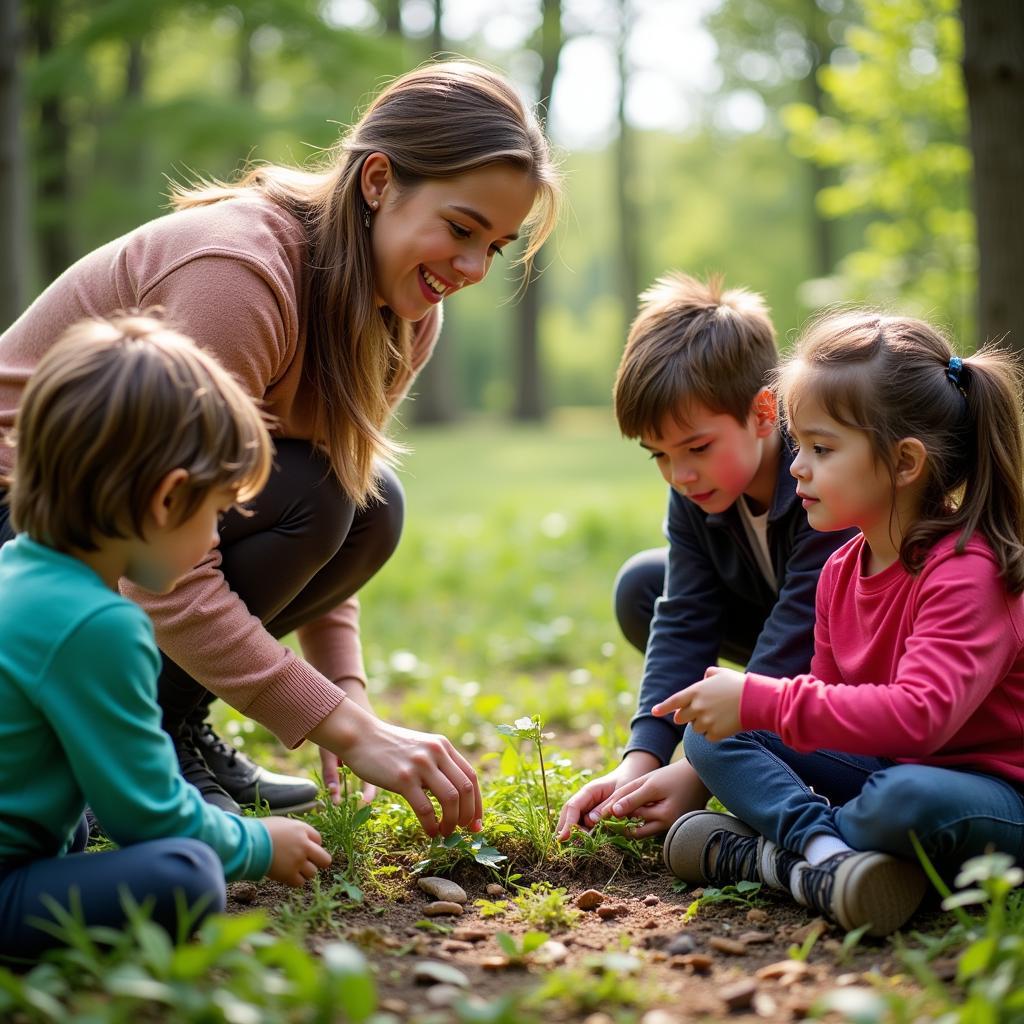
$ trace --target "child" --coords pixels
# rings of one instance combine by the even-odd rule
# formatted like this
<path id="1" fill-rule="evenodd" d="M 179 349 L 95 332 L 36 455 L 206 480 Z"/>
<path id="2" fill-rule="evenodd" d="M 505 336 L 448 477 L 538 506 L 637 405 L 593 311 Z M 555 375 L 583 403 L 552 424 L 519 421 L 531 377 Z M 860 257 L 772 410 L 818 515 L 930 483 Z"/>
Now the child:
<path id="1" fill-rule="evenodd" d="M 296 887 L 331 862 L 317 832 L 305 823 L 284 818 L 251 819 L 231 816 L 208 804 L 182 778 L 154 696 L 160 658 L 146 613 L 116 592 L 121 576 L 163 594 L 217 543 L 218 515 L 259 492 L 269 474 L 272 446 L 258 410 L 226 372 L 187 339 L 147 316 L 78 323 L 44 356 L 26 388 L 16 423 L 17 456 L 10 486 L 11 517 L 18 536 L 0 550 L 0 888 L 0 956 L 33 959 L 59 942 L 33 920 L 52 919 L 51 904 L 80 909 L 86 924 L 119 927 L 125 922 L 122 895 L 153 903 L 152 918 L 174 934 L 180 896 L 203 916 L 225 907 L 224 881 L 265 875 Z M 85 855 L 87 803 L 119 850 Z"/>
<path id="2" fill-rule="evenodd" d="M 620 364 L 614 390 L 616 416 L 624 437 L 638 438 L 670 486 L 667 522 L 668 549 L 639 554 L 626 564 L 616 583 L 616 610 L 625 635 L 647 654 L 638 702 L 624 759 L 613 771 L 588 783 L 563 806 L 558 826 L 560 839 L 567 839 L 574 824 L 592 825 L 615 810 L 609 797 L 644 786 L 642 800 L 632 802 L 631 815 L 645 820 L 633 833 L 641 837 L 665 831 L 683 812 L 705 806 L 708 793 L 695 773 L 682 761 L 666 786 L 654 769 L 669 763 L 683 730 L 652 714 L 652 707 L 677 690 L 682 681 L 699 678 L 722 655 L 762 674 L 789 675 L 807 670 L 811 657 L 815 587 L 822 564 L 847 535 L 824 535 L 810 529 L 789 472 L 791 453 L 779 436 L 774 396 L 767 384 L 778 359 L 773 326 L 762 297 L 742 289 L 724 291 L 720 279 L 703 282 L 676 272 L 661 279 L 644 295 Z"/>
<path id="3" fill-rule="evenodd" d="M 709 788 L 737 817 L 701 811 L 683 816 L 666 836 L 665 860 L 673 872 L 691 882 L 761 881 L 790 891 L 798 901 L 849 930 L 868 925 L 870 934 L 883 936 L 905 924 L 927 888 L 909 837 L 913 832 L 936 867 L 949 878 L 963 861 L 992 847 L 1021 858 L 1024 850 L 1024 470 L 1018 365 L 1007 354 L 989 349 L 962 361 L 934 329 L 918 320 L 847 312 L 814 325 L 778 378 L 797 452 L 791 470 L 812 527 L 829 532 L 854 526 L 861 532 L 828 559 L 818 589 L 814 655 L 810 673 L 781 678 L 709 667 L 705 677 L 652 710 L 687 723 L 685 753 Z"/>

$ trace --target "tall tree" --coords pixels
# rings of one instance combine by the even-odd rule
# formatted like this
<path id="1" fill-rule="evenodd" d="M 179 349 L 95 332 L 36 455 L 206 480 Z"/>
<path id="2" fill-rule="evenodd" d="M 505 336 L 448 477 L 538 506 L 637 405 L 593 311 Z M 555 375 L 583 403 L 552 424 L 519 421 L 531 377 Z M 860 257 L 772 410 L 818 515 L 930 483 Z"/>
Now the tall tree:
<path id="1" fill-rule="evenodd" d="M 1019 0 L 962 0 L 961 11 L 964 30 L 963 74 L 967 93 L 973 166 L 973 196 L 977 227 L 979 262 L 978 303 L 978 341 L 1005 339 L 1014 348 L 1024 352 L 1024 290 L 1021 286 L 1021 272 L 1024 267 L 1024 100 L 1024 4 Z"/>
<path id="2" fill-rule="evenodd" d="M 623 314 L 626 325 L 632 320 L 635 311 L 639 286 L 639 209 L 633 198 L 636 185 L 634 178 L 634 143 L 633 132 L 626 115 L 626 107 L 630 73 L 627 48 L 633 17 L 629 0 L 617 0 L 619 20 L 616 47 L 619 85 L 617 108 L 618 133 L 614 148 L 615 156 L 615 200 L 619 223 L 619 283 Z"/>
<path id="3" fill-rule="evenodd" d="M 19 64 L 19 57 L 22 51 L 22 36 L 19 0 L 0 0 L 0 265 L 5 268 L 0 287 L 0 332 L 4 329 L 21 313 L 26 297 L 28 242 L 25 208 L 25 169 L 24 140 L 21 119 L 22 95 Z"/>
<path id="4" fill-rule="evenodd" d="M 521 298 L 518 305 L 513 414 L 516 419 L 524 421 L 538 421 L 544 418 L 546 411 L 542 374 L 539 329 L 539 318 L 542 288 L 540 275 L 535 268 L 543 265 L 543 248 L 524 280 Z M 539 35 L 539 49 L 541 63 L 537 102 L 545 109 L 549 108 L 564 38 L 562 23 L 561 0 L 542 0 L 542 18 Z"/>

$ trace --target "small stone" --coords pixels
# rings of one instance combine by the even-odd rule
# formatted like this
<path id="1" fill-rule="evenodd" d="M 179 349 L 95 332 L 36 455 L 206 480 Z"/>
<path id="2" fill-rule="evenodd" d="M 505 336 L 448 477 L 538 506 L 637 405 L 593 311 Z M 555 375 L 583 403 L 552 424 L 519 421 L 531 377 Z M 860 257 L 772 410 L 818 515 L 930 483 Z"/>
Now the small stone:
<path id="1" fill-rule="evenodd" d="M 655 918 L 646 918 L 641 924 L 641 928 L 646 929 L 653 929 L 659 927 L 659 921 Z"/>
<path id="2" fill-rule="evenodd" d="M 710 955 L 699 953 L 688 954 L 669 957 L 669 967 L 676 969 L 682 969 L 689 968 L 695 973 L 703 974 L 708 972 L 713 968 L 714 960 Z"/>
<path id="3" fill-rule="evenodd" d="M 417 880 L 418 887 L 437 901 L 465 904 L 469 899 L 462 887 L 448 879 L 437 877 L 422 877 Z"/>
<path id="4" fill-rule="evenodd" d="M 760 944 L 772 941 L 773 937 L 772 933 L 760 931 L 748 931 L 743 933 L 738 937 L 740 941 L 748 945 Z"/>
<path id="5" fill-rule="evenodd" d="M 653 950 L 650 955 L 649 959 L 653 962 L 658 963 L 664 963 L 668 958 L 668 954 L 661 950 Z"/>
<path id="6" fill-rule="evenodd" d="M 405 1015 L 409 1010 L 409 1005 L 403 1000 L 396 998 L 384 998 L 380 1004 L 380 1009 L 386 1012 L 398 1015 Z"/>
<path id="7" fill-rule="evenodd" d="M 828 929 L 829 925 L 823 918 L 818 917 L 813 919 L 808 923 L 797 928 L 792 932 L 790 937 L 792 942 L 800 946 L 812 936 L 819 937 Z"/>
<path id="8" fill-rule="evenodd" d="M 500 897 L 506 895 L 506 889 L 501 885 L 497 883 L 489 883 L 486 887 L 486 895 L 493 897 Z"/>
<path id="9" fill-rule="evenodd" d="M 479 966 L 484 969 L 493 971 L 507 969 L 511 963 L 507 957 L 499 955 L 491 955 L 482 958 L 479 962 Z"/>
<path id="10" fill-rule="evenodd" d="M 556 965 L 563 962 L 568 957 L 569 951 L 565 944 L 555 939 L 549 939 L 531 955 L 531 960 L 538 964 Z"/>
<path id="11" fill-rule="evenodd" d="M 757 984 L 753 979 L 746 978 L 724 986 L 718 990 L 718 996 L 726 1005 L 730 1011 L 750 1008 L 754 996 L 757 991 Z"/>
<path id="12" fill-rule="evenodd" d="M 721 936 L 712 936 L 708 941 L 708 945 L 712 948 L 720 952 L 736 956 L 741 956 L 747 953 L 747 947 L 744 942 Z"/>
<path id="13" fill-rule="evenodd" d="M 248 905 L 253 903 L 257 896 L 257 887 L 253 882 L 244 881 L 235 884 L 231 887 L 230 894 L 234 900 L 239 903 Z"/>
<path id="14" fill-rule="evenodd" d="M 751 1007 L 756 1015 L 762 1018 L 775 1018 L 777 1013 L 778 1007 L 776 1001 L 769 993 L 763 991 L 759 991 L 754 994 L 751 1003 Z"/>
<path id="15" fill-rule="evenodd" d="M 755 972 L 757 977 L 764 980 L 780 980 L 787 979 L 792 981 L 808 973 L 810 968 L 806 962 L 789 959 L 766 965 L 760 968 Z"/>
<path id="16" fill-rule="evenodd" d="M 441 949 L 445 952 L 451 953 L 468 951 L 474 949 L 473 944 L 465 941 L 452 939 L 446 939 L 441 944 Z"/>
<path id="17" fill-rule="evenodd" d="M 763 924 L 768 922 L 769 916 L 767 912 L 760 908 L 752 908 L 746 913 L 746 918 L 749 923 L 756 924 Z"/>
<path id="18" fill-rule="evenodd" d="M 655 906 L 661 903 L 660 897 L 655 894 L 647 894 L 642 901 L 645 906 Z"/>
<path id="19" fill-rule="evenodd" d="M 619 904 L 603 904 L 597 907 L 597 912 L 598 917 L 604 920 L 609 920 L 627 913 L 629 909 L 625 904 L 617 903 Z"/>
<path id="20" fill-rule="evenodd" d="M 423 909 L 423 914 L 428 917 L 432 917 L 450 915 L 458 916 L 463 914 L 463 907 L 458 903 L 447 901 L 437 901 L 427 904 Z"/>
<path id="21" fill-rule="evenodd" d="M 593 910 L 603 904 L 606 898 L 604 894 L 595 889 L 588 889 L 578 895 L 574 903 L 578 909 L 586 911 Z"/>
<path id="22" fill-rule="evenodd" d="M 414 965 L 412 973 L 413 981 L 419 985 L 430 985 L 445 984 L 465 988 L 469 988 L 469 979 L 463 972 L 449 964 L 436 961 L 424 960 Z"/>
<path id="23" fill-rule="evenodd" d="M 680 1024 L 681 1018 L 663 1009 L 657 1008 L 651 1010 L 644 1014 L 640 1021 L 640 1024 Z"/>
<path id="24" fill-rule="evenodd" d="M 468 943 L 477 943 L 485 940 L 490 937 L 489 932 L 483 929 L 470 927 L 458 927 L 453 930 L 451 937 L 456 940 Z"/>
<path id="25" fill-rule="evenodd" d="M 464 994 L 462 988 L 451 984 L 444 983 L 434 985 L 427 989 L 425 996 L 427 1002 L 432 1006 L 441 1008 L 450 1006 Z"/>
<path id="26" fill-rule="evenodd" d="M 665 947 L 665 952 L 670 956 L 692 954 L 696 949 L 696 943 L 693 937 L 687 932 L 681 932 L 671 938 Z"/>

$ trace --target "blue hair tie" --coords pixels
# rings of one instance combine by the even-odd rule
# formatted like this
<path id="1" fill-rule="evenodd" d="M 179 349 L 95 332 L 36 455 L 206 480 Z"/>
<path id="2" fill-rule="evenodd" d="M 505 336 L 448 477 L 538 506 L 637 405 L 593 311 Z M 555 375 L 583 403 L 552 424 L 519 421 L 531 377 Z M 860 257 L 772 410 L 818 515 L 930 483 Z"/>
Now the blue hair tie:
<path id="1" fill-rule="evenodd" d="M 961 375 L 963 368 L 963 360 L 958 356 L 954 355 L 950 357 L 945 373 L 948 379 L 954 383 L 959 388 L 961 385 Z"/>

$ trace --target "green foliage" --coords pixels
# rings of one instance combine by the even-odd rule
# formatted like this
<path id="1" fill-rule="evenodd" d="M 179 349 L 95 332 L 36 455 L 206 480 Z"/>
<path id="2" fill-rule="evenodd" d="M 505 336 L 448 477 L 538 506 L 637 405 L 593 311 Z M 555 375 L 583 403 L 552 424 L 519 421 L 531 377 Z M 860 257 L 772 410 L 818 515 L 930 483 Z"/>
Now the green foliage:
<path id="1" fill-rule="evenodd" d="M 568 1010 L 582 1013 L 596 1010 L 641 1009 L 658 999 L 658 993 L 641 983 L 637 976 L 642 962 L 628 953 L 615 951 L 587 957 L 582 967 L 564 968 L 549 972 L 540 986 L 528 996 L 526 1002 L 529 1007 L 541 1007 L 553 1004 Z"/>
<path id="2" fill-rule="evenodd" d="M 520 965 L 525 963 L 530 955 L 547 942 L 549 937 L 545 931 L 528 931 L 518 940 L 506 932 L 499 932 L 495 934 L 495 939 L 502 951 L 513 965 Z"/>
<path id="3" fill-rule="evenodd" d="M 522 920 L 529 926 L 547 931 L 573 927 L 581 915 L 580 911 L 570 906 L 565 888 L 552 886 L 546 882 L 537 882 L 521 890 L 512 900 L 516 907 Z"/>
<path id="4" fill-rule="evenodd" d="M 750 907 L 758 906 L 758 898 L 763 883 L 744 880 L 720 888 L 710 887 L 704 888 L 701 895 L 689 905 L 683 917 L 684 922 L 688 921 L 697 914 L 703 906 L 721 902 L 731 902 Z"/>
<path id="5" fill-rule="evenodd" d="M 815 306 L 842 298 L 894 306 L 950 324 L 961 338 L 971 339 L 975 262 L 974 222 L 969 198 L 970 154 L 966 144 L 966 102 L 961 72 L 962 32 L 957 0 L 861 0 L 863 22 L 846 30 L 846 62 L 823 69 L 819 81 L 836 114 L 822 117 L 808 104 L 794 104 L 783 111 L 794 153 L 837 171 L 839 182 L 818 194 L 820 210 L 828 217 L 854 220 L 863 225 L 863 244 L 841 262 L 839 275 L 827 282 L 819 282 L 811 292 Z"/>
<path id="6" fill-rule="evenodd" d="M 352 946 L 338 942 L 327 943 L 317 958 L 289 939 L 274 937 L 266 932 L 267 916 L 261 912 L 237 916 L 213 915 L 202 924 L 196 942 L 176 944 L 138 908 L 129 908 L 130 922 L 125 931 L 84 927 L 74 914 L 59 914 L 59 934 L 67 947 L 50 954 L 48 960 L 20 976 L 0 967 L 0 1019 L 16 1019 L 27 1024 L 56 1024 L 70 1019 L 120 1023 L 160 1009 L 162 1019 L 185 1022 L 283 1020 L 300 1024 L 318 1024 L 329 1019 L 355 1023 L 369 1020 L 376 1009 L 376 986 L 362 955 Z"/>

